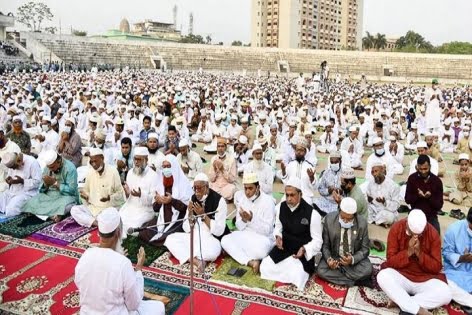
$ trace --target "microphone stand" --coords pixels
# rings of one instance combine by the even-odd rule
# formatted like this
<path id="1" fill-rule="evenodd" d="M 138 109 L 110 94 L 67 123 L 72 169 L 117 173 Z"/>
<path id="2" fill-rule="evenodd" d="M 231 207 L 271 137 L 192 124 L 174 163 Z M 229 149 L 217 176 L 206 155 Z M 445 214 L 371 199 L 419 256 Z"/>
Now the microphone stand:
<path id="1" fill-rule="evenodd" d="M 173 223 L 180 222 L 187 220 L 189 221 L 190 231 L 190 259 L 189 263 L 191 264 L 190 269 L 190 292 L 189 296 L 190 302 L 190 315 L 194 315 L 194 272 L 193 263 L 194 253 L 194 230 L 195 224 L 197 219 L 209 215 L 214 214 L 219 211 L 217 210 L 208 213 L 204 213 L 200 215 L 193 215 L 193 213 L 186 218 L 181 219 L 173 221 Z M 160 226 L 166 225 L 166 223 L 157 224 L 152 226 L 148 226 L 142 229 L 149 229 L 156 228 Z M 132 234 L 131 232 L 127 234 Z"/>

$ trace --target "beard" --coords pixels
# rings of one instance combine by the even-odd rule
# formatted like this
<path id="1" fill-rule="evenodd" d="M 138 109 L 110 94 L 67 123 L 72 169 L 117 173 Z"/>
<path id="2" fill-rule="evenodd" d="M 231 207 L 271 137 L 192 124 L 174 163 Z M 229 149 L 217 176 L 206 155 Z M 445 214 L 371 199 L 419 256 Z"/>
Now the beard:
<path id="1" fill-rule="evenodd" d="M 135 166 L 133 169 L 133 172 L 134 174 L 140 176 L 138 175 L 142 175 L 146 167 L 147 166 L 138 166 L 140 167 Z"/>
<path id="2" fill-rule="evenodd" d="M 154 154 L 158 151 L 158 147 L 157 147 L 154 149 L 148 148 L 148 152 L 152 154 Z"/>
<path id="3" fill-rule="evenodd" d="M 263 161 L 261 160 L 254 160 L 254 168 L 258 170 L 261 170 L 263 167 Z"/>

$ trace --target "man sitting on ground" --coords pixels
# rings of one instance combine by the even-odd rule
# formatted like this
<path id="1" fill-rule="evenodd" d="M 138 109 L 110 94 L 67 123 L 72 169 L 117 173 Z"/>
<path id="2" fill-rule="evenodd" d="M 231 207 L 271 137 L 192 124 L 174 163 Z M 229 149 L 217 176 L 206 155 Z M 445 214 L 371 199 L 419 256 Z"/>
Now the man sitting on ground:
<path id="1" fill-rule="evenodd" d="M 380 287 L 392 301 L 389 306 L 398 305 L 403 314 L 432 315 L 428 310 L 448 304 L 451 300 L 451 292 L 446 282 L 446 278 L 441 271 L 442 267 L 441 252 L 441 239 L 436 229 L 427 222 L 424 212 L 415 208 L 409 213 L 408 217 L 395 223 L 389 231 L 387 245 L 387 260 L 382 265 L 382 269 L 377 276 L 377 281 Z"/>
<path id="2" fill-rule="evenodd" d="M 80 313 L 85 314 L 134 314 L 132 313 L 155 315 L 165 314 L 164 302 L 159 301 L 143 301 L 144 293 L 144 279 L 142 273 L 142 269 L 145 259 L 145 250 L 141 247 L 137 256 L 137 263 L 134 271 L 130 260 L 115 249 L 121 247 L 122 225 L 118 211 L 114 208 L 106 208 L 97 217 L 100 245 L 86 250 L 80 259 L 75 269 L 75 283 L 78 288 L 80 296 Z M 164 301 L 168 302 L 168 298 L 161 298 Z"/>
<path id="3" fill-rule="evenodd" d="M 340 285 L 352 286 L 357 285 L 370 285 L 370 278 L 372 274 L 372 265 L 369 259 L 369 241 L 367 221 L 363 216 L 356 214 L 357 210 L 356 200 L 346 197 L 341 202 L 339 212 L 333 212 L 328 214 L 325 218 L 323 229 L 323 244 L 322 248 L 323 258 L 318 266 L 317 273 L 319 277 L 329 282 Z"/>
<path id="4" fill-rule="evenodd" d="M 274 245 L 273 232 L 273 227 L 275 219 L 275 206 L 272 197 L 262 192 L 259 183 L 258 175 L 254 173 L 245 173 L 243 179 L 244 191 L 239 191 L 235 193 L 236 219 L 236 226 L 238 230 L 222 238 L 221 243 L 222 248 L 233 258 L 242 265 L 246 265 L 251 266 L 255 274 L 259 273 L 259 268 L 261 259 L 265 258 Z"/>

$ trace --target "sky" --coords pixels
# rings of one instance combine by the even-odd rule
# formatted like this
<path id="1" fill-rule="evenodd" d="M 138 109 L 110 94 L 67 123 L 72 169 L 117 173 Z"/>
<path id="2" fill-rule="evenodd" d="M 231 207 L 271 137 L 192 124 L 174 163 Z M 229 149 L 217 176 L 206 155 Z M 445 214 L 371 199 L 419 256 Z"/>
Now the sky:
<path id="1" fill-rule="evenodd" d="M 250 42 L 250 20 L 251 0 L 88 0 L 43 0 L 51 9 L 55 17 L 48 25 L 60 27 L 63 33 L 70 33 L 71 28 L 87 31 L 89 35 L 101 34 L 110 29 L 117 29 L 122 18 L 127 18 L 130 24 L 146 19 L 150 19 L 173 23 L 172 9 L 175 4 L 178 8 L 177 28 L 182 29 L 183 35 L 188 33 L 189 15 L 191 11 L 194 16 L 194 34 L 199 34 L 205 37 L 210 34 L 214 43 L 221 42 L 228 44 L 235 40 L 240 40 L 244 43 Z M 418 32 L 435 45 L 451 41 L 467 41 L 472 42 L 472 20 L 469 16 L 472 11 L 472 0 L 364 0 L 364 31 L 386 34 L 387 37 L 400 37 L 410 30 Z M 3 13 L 16 12 L 16 8 L 30 0 L 0 0 L 0 9 Z M 18 23 L 15 28 L 20 31 L 25 28 Z"/>

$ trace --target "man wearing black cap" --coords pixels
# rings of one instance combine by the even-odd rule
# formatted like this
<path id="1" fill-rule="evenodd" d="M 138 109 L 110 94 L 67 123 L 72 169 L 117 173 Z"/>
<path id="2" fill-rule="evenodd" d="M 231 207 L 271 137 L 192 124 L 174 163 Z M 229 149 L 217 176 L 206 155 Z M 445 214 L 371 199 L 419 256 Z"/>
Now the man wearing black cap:
<path id="1" fill-rule="evenodd" d="M 442 252 L 444 261 L 444 268 L 448 283 L 452 293 L 452 297 L 457 303 L 461 304 L 466 314 L 472 314 L 472 208 L 470 208 L 466 219 L 458 221 L 450 225 L 447 230 L 444 239 Z"/>

